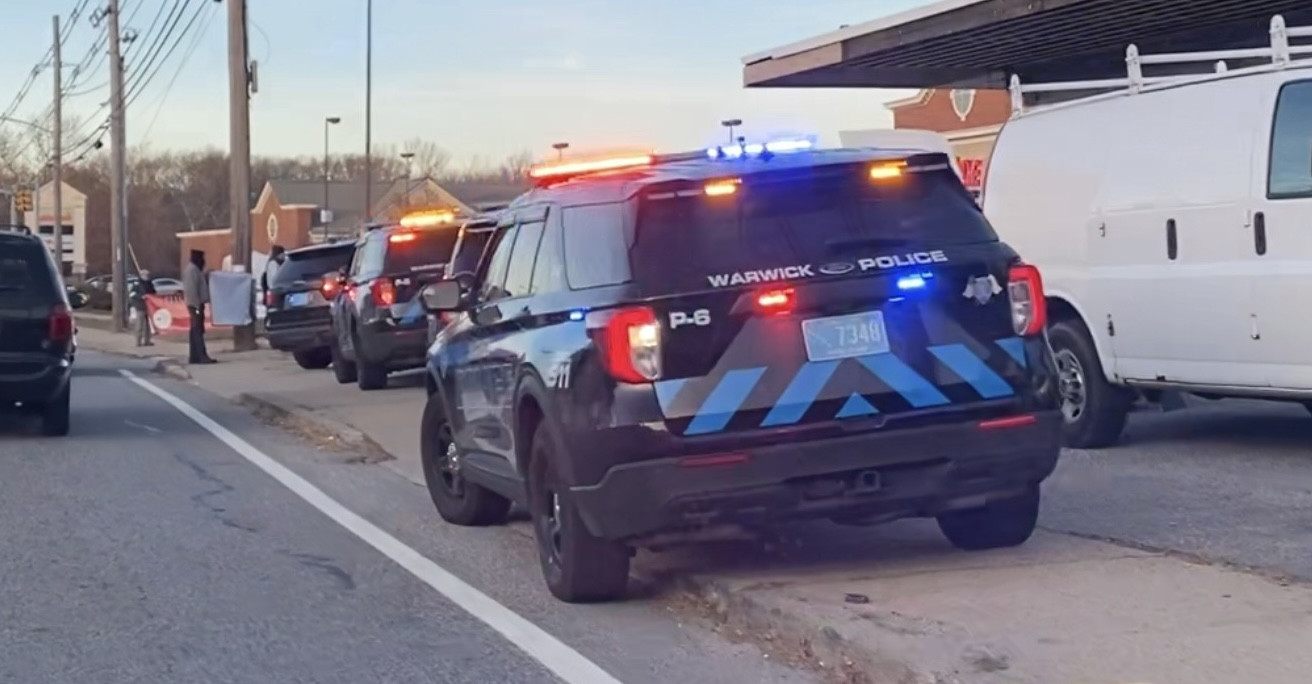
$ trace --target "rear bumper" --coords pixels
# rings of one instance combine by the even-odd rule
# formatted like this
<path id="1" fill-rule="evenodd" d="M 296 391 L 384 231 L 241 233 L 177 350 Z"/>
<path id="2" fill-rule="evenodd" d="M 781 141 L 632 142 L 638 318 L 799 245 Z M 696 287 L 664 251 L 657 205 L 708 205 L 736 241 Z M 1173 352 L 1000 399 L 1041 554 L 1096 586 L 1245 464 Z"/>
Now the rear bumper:
<path id="1" fill-rule="evenodd" d="M 398 370 L 421 367 L 426 364 L 426 353 L 428 345 L 428 327 L 426 319 L 422 318 L 413 323 L 404 324 L 391 320 L 379 320 L 364 324 L 359 328 L 360 336 L 359 344 L 364 348 L 356 352 L 369 362 L 385 365 L 389 370 Z"/>
<path id="2" fill-rule="evenodd" d="M 1031 424 L 988 430 L 975 421 L 754 448 L 698 461 L 675 457 L 614 466 L 596 485 L 574 487 L 571 492 L 591 533 L 607 539 L 632 540 L 659 533 L 724 523 L 765 523 L 793 518 L 824 517 L 871 521 L 933 515 L 949 510 L 979 506 L 991 500 L 1013 496 L 1047 478 L 1055 468 L 1060 448 L 1060 412 L 1043 412 Z"/>
<path id="3" fill-rule="evenodd" d="M 29 402 L 44 402 L 54 397 L 66 386 L 71 376 L 72 363 L 70 359 L 54 358 L 47 356 L 0 356 L 0 403 Z"/>
<path id="4" fill-rule="evenodd" d="M 293 352 L 327 347 L 331 345 L 332 333 L 330 321 L 278 325 L 266 319 L 266 336 L 271 348 L 281 351 Z"/>

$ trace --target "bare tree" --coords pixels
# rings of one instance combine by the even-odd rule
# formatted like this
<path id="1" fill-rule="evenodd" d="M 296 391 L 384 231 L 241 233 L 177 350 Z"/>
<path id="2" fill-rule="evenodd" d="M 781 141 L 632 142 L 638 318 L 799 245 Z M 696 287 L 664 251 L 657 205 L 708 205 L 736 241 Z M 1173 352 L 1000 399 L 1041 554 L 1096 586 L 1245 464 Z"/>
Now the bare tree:
<path id="1" fill-rule="evenodd" d="M 431 141 L 420 138 L 412 138 L 399 145 L 397 154 L 398 158 L 401 153 L 413 154 L 409 164 L 411 176 L 423 178 L 436 178 L 441 176 L 450 163 L 450 155 L 442 147 Z"/>

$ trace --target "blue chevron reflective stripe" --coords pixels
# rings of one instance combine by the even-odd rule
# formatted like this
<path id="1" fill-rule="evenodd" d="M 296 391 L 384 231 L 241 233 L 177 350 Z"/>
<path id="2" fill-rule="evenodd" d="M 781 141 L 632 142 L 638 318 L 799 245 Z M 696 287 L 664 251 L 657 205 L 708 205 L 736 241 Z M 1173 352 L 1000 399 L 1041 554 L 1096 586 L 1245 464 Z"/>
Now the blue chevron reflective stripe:
<path id="1" fill-rule="evenodd" d="M 800 420 L 815 401 L 839 364 L 837 360 L 815 363 L 807 363 L 797 372 L 762 423 L 761 427 L 769 427 L 794 424 Z"/>
<path id="2" fill-rule="evenodd" d="M 673 404 L 679 392 L 687 382 L 687 378 L 655 382 L 654 387 L 663 415 L 670 417 L 673 411 Z"/>
<path id="3" fill-rule="evenodd" d="M 877 414 L 877 409 L 867 400 L 859 394 L 852 394 L 835 416 L 838 419 L 852 418 Z"/>
<path id="4" fill-rule="evenodd" d="M 858 360 L 882 381 L 899 394 L 913 407 L 920 408 L 943 405 L 951 402 L 932 384 L 891 353 L 860 357 Z"/>
<path id="5" fill-rule="evenodd" d="M 1023 368 L 1027 367 L 1024 340 L 1019 337 L 1010 337 L 997 340 L 996 344 L 1000 347 L 1018 364 Z"/>
<path id="6" fill-rule="evenodd" d="M 684 432 L 689 435 L 704 434 L 722 431 L 742 405 L 765 371 L 765 367 L 733 370 L 726 373 L 704 402 Z"/>
<path id="7" fill-rule="evenodd" d="M 962 344 L 945 345 L 929 347 L 929 351 L 940 361 L 984 398 L 996 398 L 1014 395 L 1014 390 L 1003 378 L 994 371 L 979 357 Z"/>

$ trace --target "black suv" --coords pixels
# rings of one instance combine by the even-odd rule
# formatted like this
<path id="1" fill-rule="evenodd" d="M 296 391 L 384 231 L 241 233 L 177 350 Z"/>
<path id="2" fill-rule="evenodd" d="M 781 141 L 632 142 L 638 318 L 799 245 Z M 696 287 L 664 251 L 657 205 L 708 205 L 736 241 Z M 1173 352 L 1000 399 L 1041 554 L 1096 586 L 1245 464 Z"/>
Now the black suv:
<path id="1" fill-rule="evenodd" d="M 433 380 L 421 427 L 421 455 L 430 492 L 441 516 L 457 525 L 491 525 L 503 520 L 513 499 L 531 511 L 547 587 L 564 601 L 608 600 L 624 595 L 632 548 L 697 538 L 698 533 L 810 516 L 860 526 L 914 516 L 935 517 L 948 540 L 964 550 L 1006 547 L 1026 542 L 1035 527 L 1041 487 L 1058 460 L 1060 425 L 1054 368 L 1045 334 L 1046 308 L 1039 274 L 998 238 L 943 155 L 868 149 L 818 150 L 783 143 L 710 150 L 704 153 L 562 165 L 533 171 L 540 185 L 509 207 L 477 273 L 426 287 L 422 298 L 429 310 L 461 312 L 437 337 L 428 366 Z"/>
<path id="2" fill-rule="evenodd" d="M 0 407 L 18 406 L 33 409 L 41 415 L 43 433 L 50 436 L 66 436 L 70 428 L 70 405 L 71 373 L 75 348 L 75 330 L 67 291 L 48 248 L 24 226 L 0 226 Z"/>
<path id="3" fill-rule="evenodd" d="M 429 214 L 417 214 L 396 225 L 372 226 L 356 243 L 349 270 L 340 282 L 341 288 L 332 305 L 331 360 L 337 380 L 342 383 L 356 382 L 362 391 L 386 388 L 389 372 L 422 367 L 425 363 L 428 329 L 427 316 L 417 294 L 424 285 L 441 279 L 458 235 L 458 227 L 449 211 Z"/>
<path id="4" fill-rule="evenodd" d="M 353 240 L 310 246 L 288 251 L 284 262 L 278 269 L 266 295 L 266 310 L 265 329 L 270 346 L 277 350 L 291 352 L 297 363 L 304 369 L 323 369 L 331 364 L 332 318 L 330 308 L 340 286 L 339 276 L 351 262 L 355 247 Z"/>

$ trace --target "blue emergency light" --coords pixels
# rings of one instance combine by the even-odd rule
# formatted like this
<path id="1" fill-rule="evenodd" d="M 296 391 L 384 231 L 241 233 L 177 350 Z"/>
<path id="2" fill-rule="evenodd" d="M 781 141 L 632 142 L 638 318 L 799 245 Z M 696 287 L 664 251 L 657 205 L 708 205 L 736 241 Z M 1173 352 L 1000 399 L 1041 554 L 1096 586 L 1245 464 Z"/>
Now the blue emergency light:
<path id="1" fill-rule="evenodd" d="M 714 160 L 725 159 L 735 159 L 759 157 L 769 155 L 799 152 L 813 149 L 815 145 L 814 140 L 807 138 L 793 138 L 776 140 L 760 143 L 743 143 L 712 147 L 706 149 L 707 157 Z"/>
<path id="2" fill-rule="evenodd" d="M 922 273 L 918 274 L 910 274 L 899 277 L 896 283 L 897 290 L 904 291 L 923 289 L 927 284 L 928 279 L 933 277 L 933 273 Z"/>

